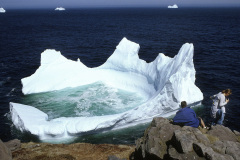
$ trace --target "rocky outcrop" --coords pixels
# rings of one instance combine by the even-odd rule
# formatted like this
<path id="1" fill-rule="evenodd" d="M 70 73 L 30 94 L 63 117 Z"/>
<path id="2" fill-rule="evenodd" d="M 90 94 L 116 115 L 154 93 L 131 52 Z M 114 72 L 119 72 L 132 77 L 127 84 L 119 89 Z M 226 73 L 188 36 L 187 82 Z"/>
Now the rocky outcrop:
<path id="1" fill-rule="evenodd" d="M 1 140 L 0 138 L 0 159 L 3 160 L 12 160 L 12 154 L 10 150 Z"/>
<path id="2" fill-rule="evenodd" d="M 134 158 L 138 160 L 147 159 L 155 160 L 156 159 L 163 159 L 184 160 L 188 159 L 191 160 L 195 159 L 220 160 L 240 160 L 240 136 L 239 132 L 235 131 L 233 132 L 228 128 L 220 125 L 214 126 L 209 130 L 200 128 L 195 128 L 187 126 L 182 127 L 175 125 L 171 124 L 169 120 L 164 118 L 158 117 L 159 118 L 154 118 L 151 124 L 145 131 L 144 136 L 136 141 L 136 149 L 134 154 Z"/>
<path id="3" fill-rule="evenodd" d="M 11 150 L 9 151 L 13 151 L 18 150 L 21 146 L 21 141 L 17 139 L 13 139 L 15 140 L 11 140 L 9 141 L 4 143 L 6 146 L 7 147 Z"/>

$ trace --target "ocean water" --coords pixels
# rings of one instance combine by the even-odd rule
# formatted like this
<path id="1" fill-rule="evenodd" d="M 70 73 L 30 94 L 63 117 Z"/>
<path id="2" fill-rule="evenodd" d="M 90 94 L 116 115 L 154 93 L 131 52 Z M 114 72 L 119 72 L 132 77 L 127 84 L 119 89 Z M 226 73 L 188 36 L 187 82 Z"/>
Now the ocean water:
<path id="1" fill-rule="evenodd" d="M 98 83 L 70 90 L 64 90 L 56 92 L 35 94 L 24 96 L 21 91 L 22 87 L 21 83 L 21 79 L 34 73 L 40 64 L 40 54 L 46 49 L 55 49 L 59 51 L 66 57 L 73 60 L 80 58 L 83 63 L 89 67 L 96 67 L 104 63 L 113 52 L 120 41 L 124 37 L 141 45 L 139 57 L 149 62 L 153 61 L 157 57 L 158 53 L 163 53 L 171 58 L 176 55 L 183 44 L 187 42 L 194 44 L 194 63 L 196 71 L 196 85 L 203 91 L 204 98 L 202 105 L 195 108 L 196 113 L 203 118 L 207 124 L 211 118 L 209 114 L 211 105 L 210 96 L 217 93 L 226 88 L 231 88 L 233 93 L 230 97 L 230 102 L 226 107 L 227 113 L 225 118 L 224 125 L 234 130 L 240 131 L 240 112 L 239 108 L 240 92 L 240 61 L 240 8 L 183 8 L 175 9 L 153 8 L 113 8 L 111 9 L 70 9 L 63 12 L 57 12 L 53 10 L 10 10 L 4 14 L 0 14 L 0 134 L 0 138 L 5 141 L 15 138 L 19 138 L 23 141 L 38 141 L 37 137 L 33 136 L 28 133 L 23 134 L 16 130 L 6 115 L 9 111 L 9 102 L 13 102 L 33 105 L 42 109 L 52 118 L 71 115 L 80 116 L 102 115 L 118 113 L 128 110 L 141 103 L 143 100 L 134 94 L 119 90 L 109 88 L 103 84 Z M 83 135 L 73 141 L 75 142 L 110 143 L 133 144 L 137 138 L 141 137 L 148 124 L 142 124 L 136 126 L 119 130 L 89 135 Z M 62 108 L 57 107 L 59 103 L 64 104 Z M 106 108 L 99 107 L 102 103 Z M 67 110 L 64 109 L 68 106 Z"/>
<path id="2" fill-rule="evenodd" d="M 68 88 L 57 91 L 52 91 L 52 92 L 32 94 L 24 96 L 21 101 L 22 104 L 27 104 L 35 107 L 44 112 L 48 114 L 50 120 L 55 118 L 64 117 L 88 117 L 97 116 L 110 115 L 124 112 L 134 108 L 138 106 L 145 101 L 144 99 L 137 95 L 123 90 L 111 88 L 100 82 L 95 83 L 91 84 L 73 88 Z"/>

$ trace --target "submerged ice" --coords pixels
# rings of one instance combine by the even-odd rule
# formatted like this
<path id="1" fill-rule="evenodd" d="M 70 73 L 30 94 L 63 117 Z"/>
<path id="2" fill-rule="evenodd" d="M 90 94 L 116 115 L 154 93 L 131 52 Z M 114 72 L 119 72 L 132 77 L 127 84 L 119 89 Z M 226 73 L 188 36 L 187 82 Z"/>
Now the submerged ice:
<path id="1" fill-rule="evenodd" d="M 118 89 L 137 94 L 141 96 L 143 101 L 132 108 L 130 107 L 126 110 L 110 114 L 105 114 L 101 115 L 97 114 L 86 115 L 80 112 L 77 117 L 66 117 L 50 118 L 47 114 L 33 106 L 26 105 L 10 102 L 10 111 L 12 120 L 15 126 L 22 131 L 28 131 L 35 135 L 39 136 L 42 140 L 46 139 L 67 138 L 77 136 L 82 133 L 95 132 L 124 127 L 145 121 L 149 121 L 156 116 L 166 116 L 170 113 L 174 113 L 178 109 L 178 105 L 183 99 L 189 104 L 199 102 L 203 99 L 203 95 L 199 88 L 195 85 L 195 71 L 193 61 L 193 45 L 188 43 L 183 45 L 177 55 L 173 58 L 168 57 L 161 53 L 157 57 L 153 62 L 147 63 L 143 60 L 139 59 L 138 53 L 140 46 L 135 43 L 123 38 L 113 53 L 103 65 L 95 68 L 89 68 L 83 64 L 80 60 L 74 61 L 67 59 L 58 52 L 54 50 L 45 50 L 41 55 L 41 64 L 34 74 L 28 77 L 22 79 L 22 83 L 23 87 L 22 91 L 25 95 L 28 94 L 46 92 L 71 88 L 98 83 L 102 83 L 113 89 Z M 81 105 L 86 106 L 83 102 Z"/>

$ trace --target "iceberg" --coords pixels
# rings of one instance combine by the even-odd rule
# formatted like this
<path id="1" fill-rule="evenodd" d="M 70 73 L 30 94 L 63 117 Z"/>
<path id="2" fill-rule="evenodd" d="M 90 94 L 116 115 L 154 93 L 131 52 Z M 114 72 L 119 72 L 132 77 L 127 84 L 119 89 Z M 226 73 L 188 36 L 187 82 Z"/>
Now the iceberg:
<path id="1" fill-rule="evenodd" d="M 58 51 L 47 49 L 41 55 L 41 64 L 34 74 L 21 80 L 23 86 L 22 91 L 25 95 L 29 94 L 59 90 L 70 87 L 75 87 L 83 85 L 95 83 L 100 81 L 112 87 L 137 93 L 144 97 L 144 102 L 136 107 L 127 111 L 111 115 L 83 117 L 61 117 L 49 120 L 47 114 L 32 106 L 10 102 L 10 116 L 14 125 L 21 131 L 26 131 L 38 136 L 41 140 L 45 140 L 63 138 L 70 138 L 84 134 L 121 128 L 133 125 L 139 123 L 151 121 L 153 117 L 158 116 L 165 117 L 175 113 L 179 107 L 179 103 L 184 100 L 191 104 L 200 103 L 203 98 L 203 94 L 195 84 L 195 70 L 193 62 L 193 53 L 194 49 L 193 44 L 186 43 L 182 46 L 177 55 L 172 58 L 166 56 L 161 52 L 153 62 L 149 63 L 139 58 L 138 53 L 140 48 L 139 44 L 133 42 L 124 37 L 112 54 L 103 65 L 94 68 L 90 68 L 84 65 L 79 59 L 75 61 L 67 59 Z"/>
<path id="2" fill-rule="evenodd" d="M 58 7 L 54 10 L 63 11 L 66 9 L 62 7 Z"/>
<path id="3" fill-rule="evenodd" d="M 169 8 L 177 8 L 179 7 L 175 4 L 171 6 L 170 4 L 168 7 Z"/>
<path id="4" fill-rule="evenodd" d="M 0 13 L 5 13 L 6 11 L 4 8 L 0 7 Z"/>

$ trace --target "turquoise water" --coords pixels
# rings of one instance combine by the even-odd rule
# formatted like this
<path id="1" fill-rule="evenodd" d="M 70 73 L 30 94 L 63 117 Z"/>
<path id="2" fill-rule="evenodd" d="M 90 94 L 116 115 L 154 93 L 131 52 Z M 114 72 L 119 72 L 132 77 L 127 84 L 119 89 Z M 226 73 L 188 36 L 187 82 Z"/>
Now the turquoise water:
<path id="1" fill-rule="evenodd" d="M 100 82 L 92 84 L 82 86 L 74 88 L 67 88 L 62 90 L 42 93 L 28 95 L 24 96 L 21 103 L 35 107 L 49 115 L 49 120 L 52 119 L 62 117 L 88 117 L 95 116 L 110 115 L 124 112 L 129 110 L 139 105 L 144 102 L 143 98 L 138 95 L 139 94 L 128 92 L 123 90 L 112 88 Z"/>

